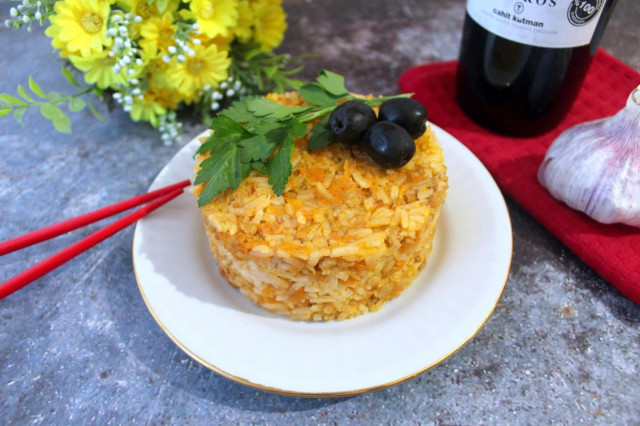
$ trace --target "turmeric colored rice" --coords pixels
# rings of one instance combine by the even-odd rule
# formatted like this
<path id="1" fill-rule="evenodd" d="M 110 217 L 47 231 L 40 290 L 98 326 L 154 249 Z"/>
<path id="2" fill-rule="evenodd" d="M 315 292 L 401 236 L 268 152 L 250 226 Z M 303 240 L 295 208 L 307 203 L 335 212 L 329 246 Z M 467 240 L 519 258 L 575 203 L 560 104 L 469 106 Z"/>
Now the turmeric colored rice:
<path id="1" fill-rule="evenodd" d="M 432 242 L 448 184 L 442 151 L 431 128 L 416 140 L 417 149 L 414 158 L 401 169 L 386 170 L 372 162 L 363 152 L 335 143 L 324 149 L 308 152 L 306 136 L 296 141 L 292 159 L 293 171 L 283 194 L 276 197 L 266 177 L 254 172 L 235 190 L 228 189 L 201 208 L 207 235 L 221 274 L 246 297 L 269 311 L 298 320 L 340 320 L 375 311 L 410 285 L 424 267 L 432 248 Z M 294 92 L 281 95 L 267 95 L 273 100 L 291 106 L 304 105 L 298 94 Z M 194 188 L 197 197 L 204 185 Z"/>

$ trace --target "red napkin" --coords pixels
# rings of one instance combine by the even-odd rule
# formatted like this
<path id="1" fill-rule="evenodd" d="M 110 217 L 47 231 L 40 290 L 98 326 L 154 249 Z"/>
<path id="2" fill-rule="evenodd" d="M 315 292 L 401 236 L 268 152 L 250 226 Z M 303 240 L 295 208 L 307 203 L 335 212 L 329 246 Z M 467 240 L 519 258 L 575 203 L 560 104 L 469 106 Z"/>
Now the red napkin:
<path id="1" fill-rule="evenodd" d="M 562 131 L 578 123 L 612 115 L 623 108 L 631 91 L 640 84 L 640 74 L 600 49 L 596 54 L 578 98 L 567 116 L 555 130 L 540 136 L 529 138 L 512 138 L 494 133 L 479 126 L 466 117 L 455 100 L 455 61 L 417 66 L 409 69 L 399 78 L 399 86 L 402 92 L 413 92 L 415 98 L 424 104 L 429 113 L 429 120 L 448 131 L 469 148 L 485 165 L 504 192 L 527 211 L 602 277 L 616 287 L 625 295 L 640 305 L 640 229 L 624 225 L 604 225 L 552 198 L 548 192 L 537 180 L 537 171 L 549 146 Z"/>

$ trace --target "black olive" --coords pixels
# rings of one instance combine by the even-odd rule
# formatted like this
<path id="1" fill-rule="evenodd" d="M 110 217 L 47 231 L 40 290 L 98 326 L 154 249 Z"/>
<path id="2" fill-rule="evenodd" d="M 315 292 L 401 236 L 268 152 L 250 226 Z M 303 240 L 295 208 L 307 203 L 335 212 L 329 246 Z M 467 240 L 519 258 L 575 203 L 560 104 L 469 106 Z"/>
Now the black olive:
<path id="1" fill-rule="evenodd" d="M 385 168 L 399 168 L 405 165 L 414 155 L 416 151 L 416 146 L 414 140 L 405 129 L 394 123 L 387 121 L 380 121 L 373 124 L 365 134 L 362 144 L 362 148 L 370 157 L 377 164 Z"/>
<path id="2" fill-rule="evenodd" d="M 362 137 L 369 127 L 377 121 L 376 115 L 372 108 L 360 101 L 351 100 L 341 104 L 333 110 L 329 120 L 329 126 L 331 135 L 338 141 L 348 145 L 360 143 Z"/>
<path id="3" fill-rule="evenodd" d="M 396 98 L 383 102 L 380 107 L 378 118 L 381 121 L 390 121 L 395 123 L 404 128 L 414 139 L 422 135 L 426 129 L 425 123 L 427 118 L 427 112 L 424 106 L 417 100 L 410 98 Z"/>

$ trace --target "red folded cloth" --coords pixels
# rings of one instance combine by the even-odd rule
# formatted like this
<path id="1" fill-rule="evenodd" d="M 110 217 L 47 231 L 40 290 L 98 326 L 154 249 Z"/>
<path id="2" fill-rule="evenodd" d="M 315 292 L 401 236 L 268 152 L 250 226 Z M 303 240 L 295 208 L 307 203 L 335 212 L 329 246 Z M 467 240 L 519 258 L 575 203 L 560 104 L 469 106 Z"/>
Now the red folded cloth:
<path id="1" fill-rule="evenodd" d="M 430 121 L 446 130 L 469 148 L 485 165 L 504 192 L 527 211 L 602 277 L 636 303 L 640 305 L 640 229 L 624 225 L 608 225 L 602 224 L 552 198 L 548 192 L 537 180 L 537 171 L 551 142 L 564 130 L 578 123 L 612 115 L 623 108 L 631 91 L 640 84 L 640 74 L 601 49 L 596 54 L 578 98 L 567 116 L 555 130 L 540 136 L 528 138 L 512 138 L 494 133 L 479 126 L 466 117 L 455 100 L 455 61 L 417 66 L 409 69 L 399 78 L 399 86 L 402 92 L 413 92 L 415 98 L 424 104 L 428 111 Z"/>

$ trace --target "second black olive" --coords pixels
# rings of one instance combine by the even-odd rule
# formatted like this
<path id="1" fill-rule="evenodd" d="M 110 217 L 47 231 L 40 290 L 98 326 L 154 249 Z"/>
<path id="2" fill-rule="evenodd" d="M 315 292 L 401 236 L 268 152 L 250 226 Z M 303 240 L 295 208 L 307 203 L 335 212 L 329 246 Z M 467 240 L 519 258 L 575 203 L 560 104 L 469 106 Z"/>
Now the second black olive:
<path id="1" fill-rule="evenodd" d="M 351 100 L 343 103 L 334 109 L 330 117 L 329 122 L 330 132 L 334 139 L 345 144 L 355 144 L 360 143 L 362 137 L 369 127 L 376 122 L 377 118 L 375 113 L 371 107 L 360 101 Z"/>
<path id="2" fill-rule="evenodd" d="M 379 121 L 390 121 L 395 123 L 404 128 L 414 139 L 420 136 L 425 132 L 426 128 L 425 122 L 427 118 L 427 112 L 424 106 L 417 100 L 410 98 L 397 98 L 383 102 L 380 107 L 379 112 Z"/>
<path id="3" fill-rule="evenodd" d="M 362 148 L 374 162 L 383 167 L 393 169 L 402 167 L 413 158 L 416 151 L 416 146 L 414 140 L 405 129 L 394 123 L 387 121 L 379 121 L 370 127 L 363 137 Z"/>

